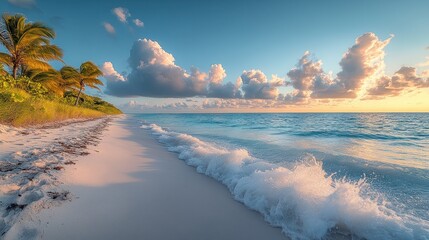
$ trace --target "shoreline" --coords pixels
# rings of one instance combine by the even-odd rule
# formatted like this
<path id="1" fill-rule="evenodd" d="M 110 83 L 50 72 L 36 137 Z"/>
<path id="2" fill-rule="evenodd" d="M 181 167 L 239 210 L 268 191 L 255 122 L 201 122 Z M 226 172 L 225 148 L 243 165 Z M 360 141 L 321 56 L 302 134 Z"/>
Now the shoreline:
<path id="1" fill-rule="evenodd" d="M 136 238 L 159 239 L 288 239 L 281 233 L 281 229 L 270 226 L 259 213 L 249 209 L 242 204 L 234 200 L 227 188 L 215 180 L 198 173 L 194 169 L 178 159 L 176 154 L 169 152 L 148 133 L 141 129 L 138 122 L 134 122 L 126 117 L 114 118 L 103 134 L 100 145 L 88 147 L 89 155 L 78 157 L 75 164 L 56 174 L 62 184 L 61 188 L 70 192 L 72 197 L 58 207 L 42 208 L 38 213 L 19 222 L 7 235 L 6 240 L 22 236 L 32 239 L 129 239 Z"/>
<path id="2" fill-rule="evenodd" d="M 224 148 L 216 143 L 178 132 L 149 123 L 144 119 L 130 115 L 74 122 L 58 127 L 31 129 L 0 129 L 0 212 L 0 239 L 228 239 L 285 239 L 292 237 L 313 238 L 307 231 L 314 229 L 311 224 L 293 232 L 294 224 L 301 219 L 311 222 L 321 216 L 317 209 L 336 209 L 330 219 L 341 218 L 323 234 L 324 239 L 351 239 L 361 234 L 370 239 L 382 236 L 388 239 L 402 238 L 413 239 L 420 232 L 425 236 L 424 222 L 406 222 L 412 225 L 401 225 L 401 215 L 386 215 L 384 210 L 391 212 L 390 207 L 359 195 L 361 188 L 352 182 L 336 182 L 326 175 L 321 164 L 299 165 L 292 169 L 278 168 L 250 155 L 246 149 Z M 310 214 L 308 219 L 305 215 L 291 216 L 287 211 L 293 211 L 297 214 Z M 320 189 L 329 191 L 327 195 L 319 195 Z M 371 234 L 360 231 L 357 227 L 368 229 Z M 301 204 L 291 209 L 290 203 Z M 272 171 L 282 171 L 274 176 Z M 361 221 L 360 225 L 349 221 Z M 319 202 L 312 201 L 316 196 Z M 314 174 L 308 179 L 309 172 Z"/>

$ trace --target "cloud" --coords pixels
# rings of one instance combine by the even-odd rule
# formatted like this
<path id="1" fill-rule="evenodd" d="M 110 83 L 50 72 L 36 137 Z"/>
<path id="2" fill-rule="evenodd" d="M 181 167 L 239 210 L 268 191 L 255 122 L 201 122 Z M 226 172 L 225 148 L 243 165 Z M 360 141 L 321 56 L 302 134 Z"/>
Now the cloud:
<path id="1" fill-rule="evenodd" d="M 128 9 L 122 7 L 118 7 L 113 9 L 112 8 L 112 13 L 117 17 L 120 22 L 127 24 L 128 22 L 128 18 L 132 17 L 131 16 L 131 14 Z M 137 18 L 133 18 L 132 23 L 137 27 L 144 27 L 144 22 Z"/>
<path id="2" fill-rule="evenodd" d="M 103 21 L 103 26 L 107 32 L 111 34 L 115 34 L 115 29 L 110 23 L 104 22 Z"/>
<path id="3" fill-rule="evenodd" d="M 119 7 L 112 9 L 113 14 L 117 16 L 118 20 L 122 22 L 123 23 L 127 23 L 127 18 L 131 16 L 131 15 L 128 10 L 128 9 L 120 7 Z"/>
<path id="4" fill-rule="evenodd" d="M 297 90 L 293 90 L 293 91 L 284 95 L 280 94 L 278 98 L 278 100 L 283 102 L 284 104 L 289 105 L 301 105 L 310 103 L 310 92 Z"/>
<path id="5" fill-rule="evenodd" d="M 220 99 L 222 98 L 210 99 L 211 98 L 200 101 L 197 101 L 193 99 L 178 100 L 174 102 L 158 104 L 151 104 L 144 102 L 140 102 L 132 100 L 125 104 L 118 106 L 125 112 L 207 112 L 216 111 L 220 109 L 226 110 L 251 109 L 259 109 L 264 108 L 266 109 L 279 107 L 283 107 L 287 106 L 280 102 L 275 100 L 257 99 Z"/>
<path id="6" fill-rule="evenodd" d="M 221 64 L 213 64 L 209 72 L 209 84 L 207 96 L 209 97 L 228 98 L 241 98 L 242 94 L 240 90 L 239 89 L 240 86 L 236 84 L 235 85 L 229 82 L 230 83 L 223 84 L 223 82 L 226 77 L 226 72 Z"/>
<path id="7" fill-rule="evenodd" d="M 422 88 L 429 87 L 429 74 L 425 73 L 418 75 L 415 67 L 402 67 L 391 77 L 383 76 L 376 81 L 375 85 L 368 89 L 366 99 L 378 99 L 385 96 L 396 96 L 400 94 L 405 90 L 411 88 Z"/>
<path id="8" fill-rule="evenodd" d="M 322 67 L 322 62 L 310 59 L 310 53 L 306 52 L 300 60 L 295 68 L 289 71 L 287 75 L 291 80 L 292 86 L 297 90 L 284 98 L 291 102 L 297 101 L 297 98 L 303 100 L 307 97 L 316 98 L 356 98 L 359 92 L 366 81 L 377 77 L 384 71 L 384 49 L 390 41 L 392 36 L 382 42 L 374 33 L 366 33 L 357 38 L 354 45 L 344 54 L 339 64 L 342 70 L 334 77 L 330 73 L 325 73 Z"/>
<path id="9" fill-rule="evenodd" d="M 135 69 L 140 68 L 150 65 L 173 66 L 175 66 L 174 59 L 173 55 L 169 53 L 162 49 L 158 42 L 146 39 L 138 39 L 134 44 L 130 52 L 130 56 L 128 61 L 131 68 Z"/>
<path id="10" fill-rule="evenodd" d="M 314 82 L 314 78 L 323 74 L 322 63 L 321 61 L 314 61 L 309 59 L 310 55 L 310 51 L 306 51 L 299 61 L 296 68 L 293 69 L 288 72 L 287 75 L 291 80 L 292 86 L 296 89 L 300 91 L 308 91 L 312 89 Z"/>
<path id="11" fill-rule="evenodd" d="M 24 8 L 29 8 L 27 9 L 35 8 L 36 6 L 36 1 L 34 0 L 7 0 L 9 3 L 17 7 Z"/>
<path id="12" fill-rule="evenodd" d="M 241 79 L 242 87 L 244 94 L 244 98 L 249 99 L 276 99 L 279 94 L 278 87 L 284 85 L 284 79 L 280 78 L 275 75 L 274 74 L 269 82 L 265 74 L 262 71 L 253 69 L 248 71 L 243 71 L 243 72 L 240 78 Z"/>
<path id="13" fill-rule="evenodd" d="M 106 62 L 102 65 L 101 69 L 103 73 L 103 76 L 109 81 L 125 81 L 125 80 L 124 76 L 123 76 L 115 70 L 112 63 L 110 62 Z"/>
<path id="14" fill-rule="evenodd" d="M 212 64 L 211 67 L 209 74 L 209 79 L 210 83 L 217 84 L 221 84 L 226 77 L 226 72 L 222 65 L 220 64 Z"/>
<path id="15" fill-rule="evenodd" d="M 323 75 L 316 79 L 311 97 L 315 98 L 355 98 L 358 92 L 361 88 L 365 80 L 378 75 L 384 68 L 384 49 L 390 41 L 392 37 L 382 41 L 373 33 L 366 33 L 356 39 L 355 43 L 345 54 L 339 63 L 342 69 L 337 75 L 337 78 L 333 79 Z"/>
<path id="16" fill-rule="evenodd" d="M 210 99 L 212 100 L 207 99 L 205 100 L 204 100 L 201 107 L 204 109 L 236 109 L 242 107 L 244 104 L 234 99 Z M 246 105 L 248 105 L 247 102 Z"/>
<path id="17" fill-rule="evenodd" d="M 143 103 L 133 100 L 132 100 L 127 103 L 119 106 L 124 112 L 169 112 L 173 111 L 178 112 L 185 112 L 194 111 L 202 108 L 198 104 L 192 103 L 190 103 L 186 101 L 179 101 L 171 103 L 157 104 L 153 105 L 145 103 Z"/>
<path id="18" fill-rule="evenodd" d="M 132 97 L 137 96 L 167 98 L 204 97 L 209 98 L 222 98 L 215 100 L 211 100 L 199 106 L 203 109 L 212 107 L 231 108 L 239 106 L 249 108 L 248 104 L 254 104 L 259 107 L 275 107 L 316 103 L 324 104 L 358 98 L 372 99 L 398 95 L 407 90 L 411 91 L 418 88 L 429 87 L 429 72 L 418 73 L 416 68 L 410 67 L 403 67 L 391 76 L 387 76 L 384 72 L 385 66 L 384 59 L 385 53 L 384 49 L 390 42 L 393 36 L 381 41 L 374 33 L 367 33 L 356 38 L 355 42 L 344 54 L 339 62 L 340 70 L 337 74 L 324 71 L 322 61 L 317 59 L 308 51 L 299 59 L 297 65 L 286 73 L 289 81 L 275 75 L 268 77 L 260 70 L 252 69 L 246 70 L 237 78 L 236 82 L 226 82 L 227 73 L 221 64 L 213 64 L 207 73 L 193 67 L 188 71 L 177 65 L 173 56 L 162 48 L 158 42 L 146 39 L 138 39 L 132 47 L 128 61 L 131 72 L 126 76 L 119 74 L 108 61 L 103 66 L 103 71 L 108 79 L 106 93 L 121 97 Z M 292 91 L 280 93 L 279 88 L 288 85 L 292 87 Z"/>
<path id="19" fill-rule="evenodd" d="M 106 93 L 120 97 L 131 97 L 135 96 L 158 97 L 168 98 L 191 97 L 197 96 L 206 97 L 238 98 L 242 96 L 238 86 L 231 83 L 222 83 L 227 75 L 221 64 L 216 64 L 212 65 L 209 73 L 201 72 L 198 68 L 192 67 L 189 72 L 176 65 L 173 55 L 167 52 L 155 41 L 144 39 L 139 39 L 134 44 L 130 52 L 130 56 L 128 60 L 131 71 L 124 81 L 117 81 L 114 74 L 110 74 L 110 79 L 107 83 L 107 88 Z M 109 69 L 114 69 L 107 61 L 104 65 Z"/>
<path id="20" fill-rule="evenodd" d="M 284 106 L 281 102 L 275 100 L 265 99 L 205 99 L 202 103 L 200 107 L 200 109 L 249 109 L 274 108 Z"/>
<path id="21" fill-rule="evenodd" d="M 287 75 L 291 81 L 290 83 L 294 89 L 291 93 L 287 93 L 287 94 L 279 98 L 290 104 L 307 103 L 315 84 L 317 78 L 325 77 L 325 74 L 322 68 L 322 61 L 318 61 L 310 59 L 311 55 L 310 51 L 306 51 L 303 56 L 299 60 L 297 66 L 288 72 Z"/>
<path id="22" fill-rule="evenodd" d="M 139 19 L 134 19 L 133 22 L 137 27 L 144 27 L 144 23 Z"/>
<path id="23" fill-rule="evenodd" d="M 123 97 L 137 96 L 160 97 L 187 97 L 205 95 L 207 83 L 207 74 L 201 72 L 193 67 L 189 73 L 175 64 L 173 55 L 163 50 L 159 44 L 155 41 L 144 39 L 140 39 L 134 43 L 130 52 L 130 56 L 128 61 L 132 71 L 127 77 L 126 81 L 121 82 L 115 81 L 108 81 L 107 86 L 107 92 L 112 95 Z"/>

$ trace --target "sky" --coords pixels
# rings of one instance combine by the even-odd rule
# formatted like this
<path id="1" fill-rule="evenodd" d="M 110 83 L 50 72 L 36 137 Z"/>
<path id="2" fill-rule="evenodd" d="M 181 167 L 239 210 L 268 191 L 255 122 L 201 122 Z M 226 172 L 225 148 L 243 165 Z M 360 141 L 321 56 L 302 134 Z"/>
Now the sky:
<path id="1" fill-rule="evenodd" d="M 208 1 L 174 0 L 132 1 L 106 0 L 102 1 L 59 0 L 0 0 L 1 12 L 25 14 L 29 21 L 41 21 L 55 29 L 58 36 L 52 41 L 64 50 L 65 64 L 77 67 L 83 62 L 90 60 L 97 64 L 104 72 L 103 80 L 105 84 L 101 92 L 86 90 L 115 104 L 127 112 L 353 112 L 394 111 L 402 112 L 429 111 L 429 13 L 429 1 L 370 0 L 366 1 L 290 1 L 282 0 L 252 1 L 232 1 L 228 0 Z M 61 68 L 63 63 L 52 63 L 54 67 Z"/>

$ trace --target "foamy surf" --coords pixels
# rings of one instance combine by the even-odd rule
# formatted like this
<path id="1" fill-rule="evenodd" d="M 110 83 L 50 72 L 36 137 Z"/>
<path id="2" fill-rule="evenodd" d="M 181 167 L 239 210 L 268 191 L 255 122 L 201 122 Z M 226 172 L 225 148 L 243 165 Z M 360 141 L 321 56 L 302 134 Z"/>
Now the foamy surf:
<path id="1" fill-rule="evenodd" d="M 271 225 L 281 227 L 283 232 L 293 239 L 318 239 L 342 236 L 347 238 L 386 239 L 429 239 L 429 223 L 424 220 L 402 212 L 394 207 L 383 195 L 373 191 L 364 178 L 358 181 L 352 181 L 344 179 L 336 179 L 324 171 L 322 163 L 316 159 L 312 155 L 308 155 L 291 169 L 253 157 L 249 153 L 246 149 L 228 149 L 199 139 L 189 135 L 166 130 L 155 124 L 144 124 L 142 128 L 150 130 L 160 142 L 165 144 L 169 150 L 178 154 L 180 159 L 184 160 L 188 165 L 195 167 L 198 172 L 203 173 L 223 183 L 228 187 L 235 199 L 243 203 L 248 207 L 261 213 Z"/>

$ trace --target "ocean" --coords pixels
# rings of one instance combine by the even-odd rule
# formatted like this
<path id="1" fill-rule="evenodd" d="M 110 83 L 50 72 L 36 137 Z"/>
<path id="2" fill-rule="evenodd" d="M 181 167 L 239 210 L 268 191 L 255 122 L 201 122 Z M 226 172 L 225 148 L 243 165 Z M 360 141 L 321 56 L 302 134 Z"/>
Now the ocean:
<path id="1" fill-rule="evenodd" d="M 228 187 L 234 199 L 261 213 L 270 224 L 281 228 L 286 235 L 294 239 L 318 239 L 338 235 L 351 235 L 358 238 L 375 239 L 429 239 L 429 114 L 425 113 L 269 113 L 259 114 L 131 114 L 169 150 L 178 154 L 178 158 L 195 167 L 198 172 L 205 174 L 219 181 Z"/>

